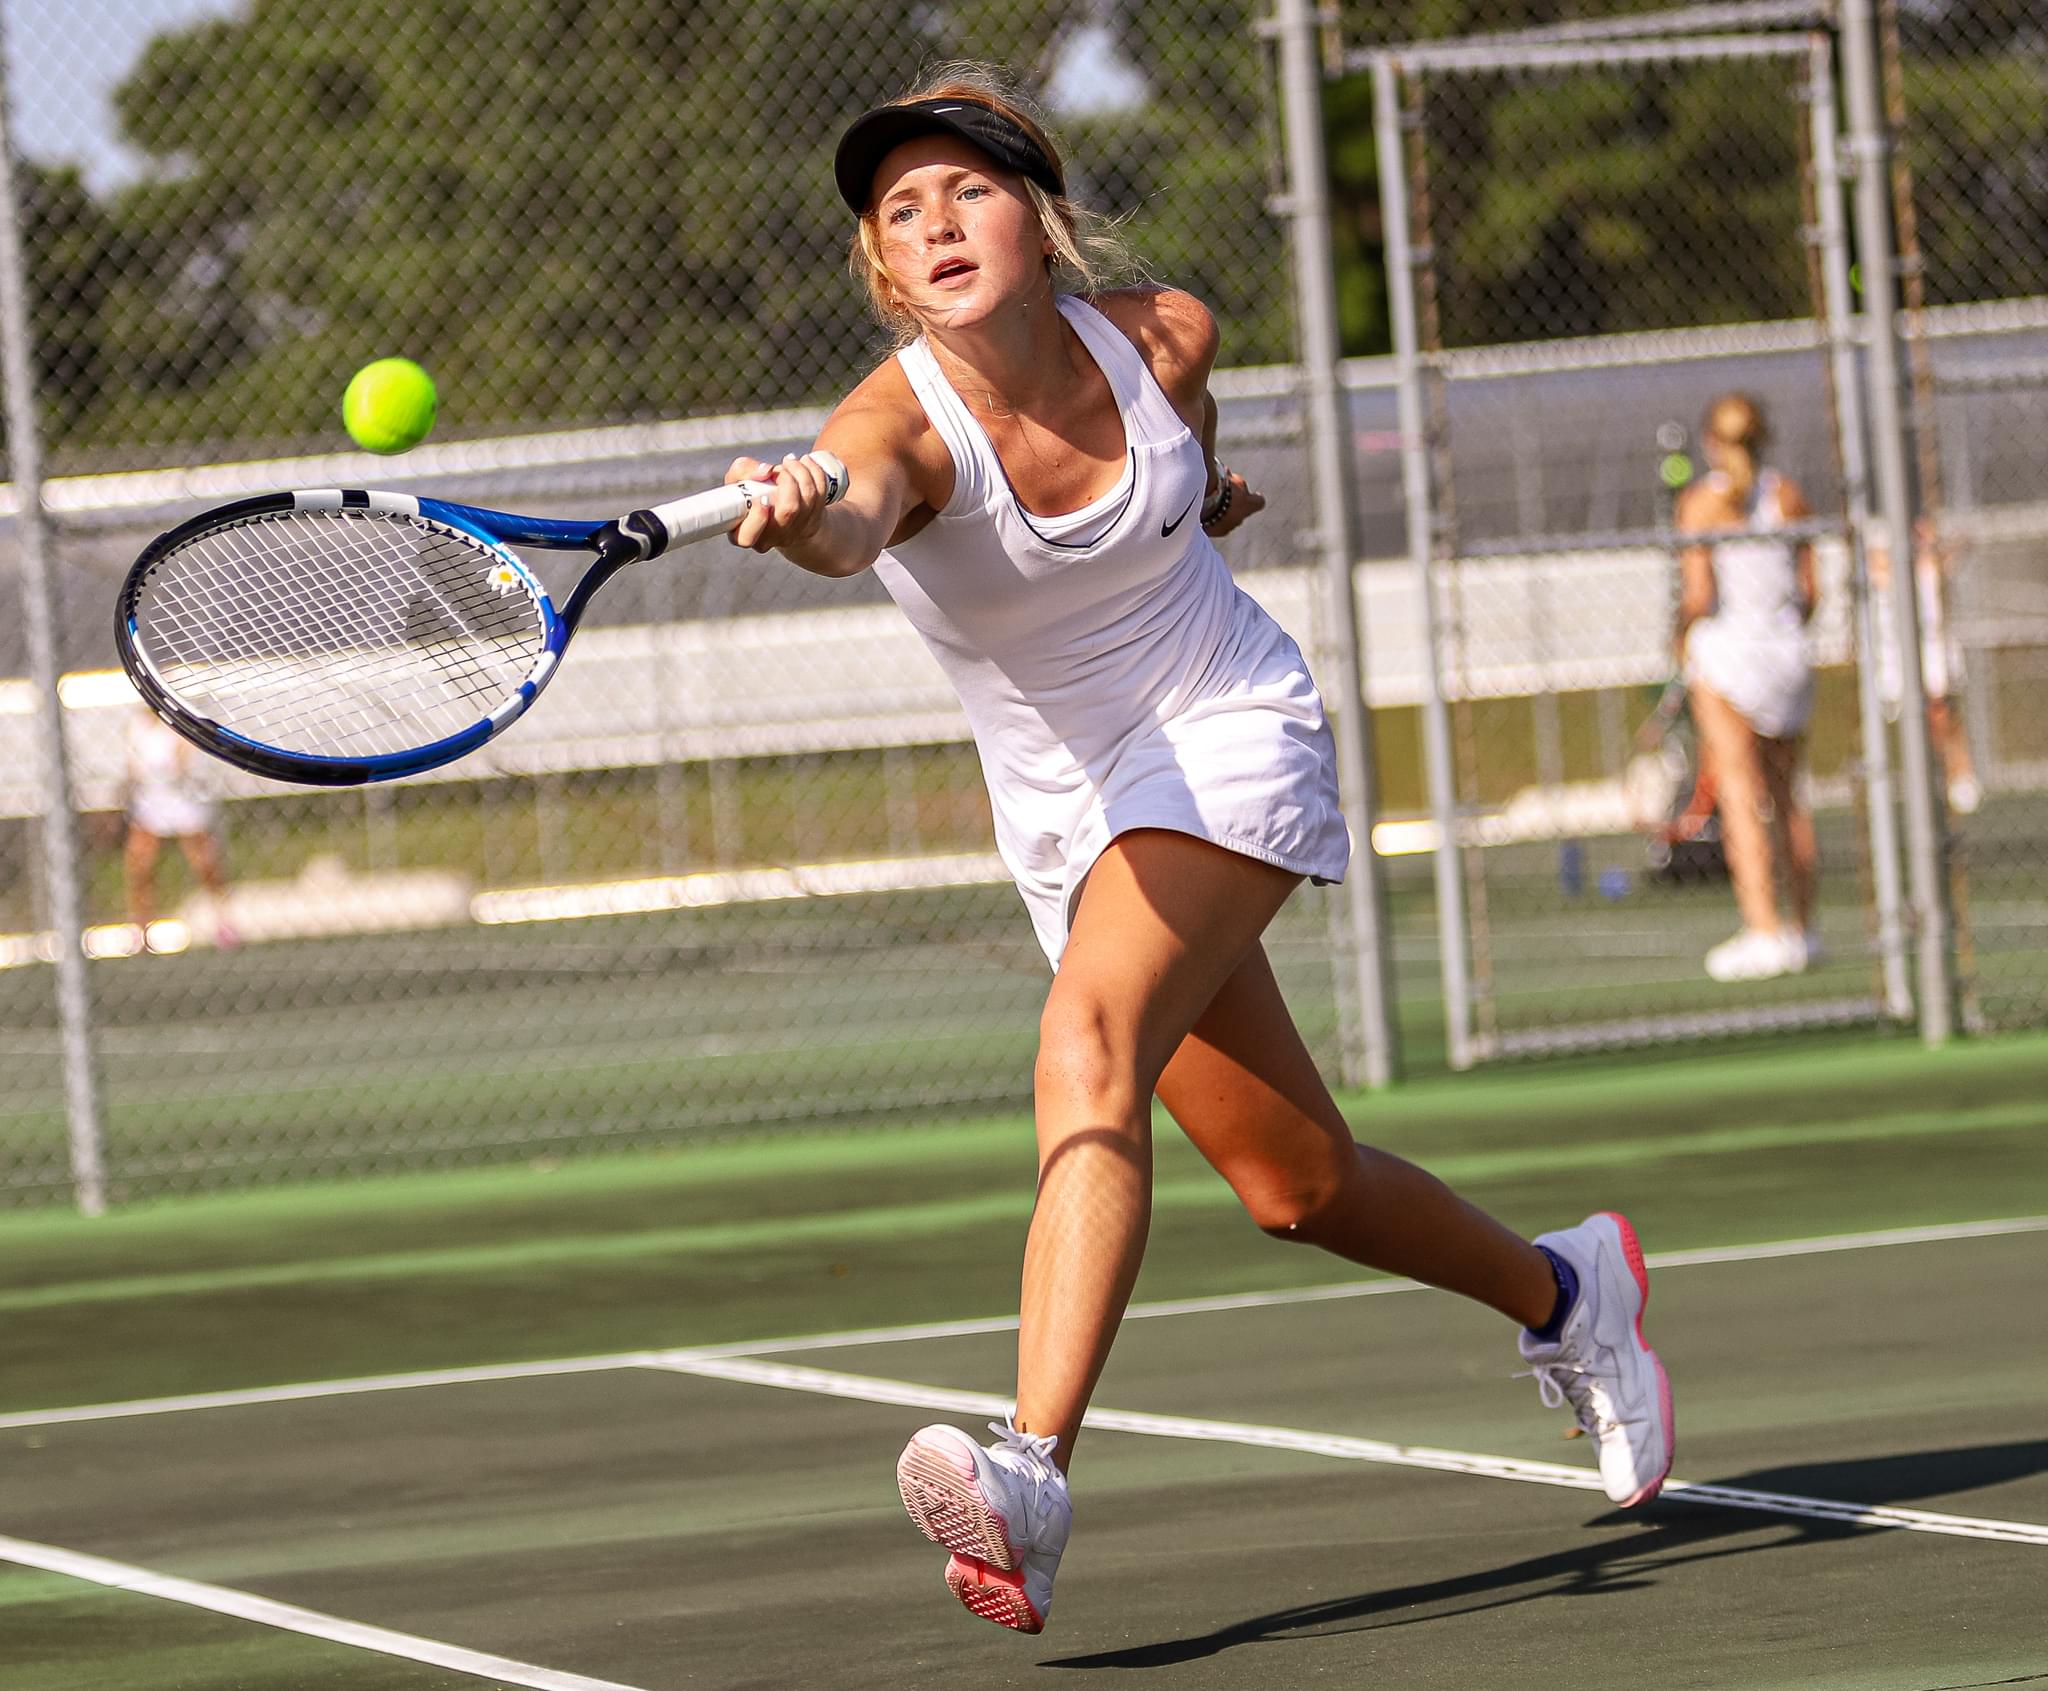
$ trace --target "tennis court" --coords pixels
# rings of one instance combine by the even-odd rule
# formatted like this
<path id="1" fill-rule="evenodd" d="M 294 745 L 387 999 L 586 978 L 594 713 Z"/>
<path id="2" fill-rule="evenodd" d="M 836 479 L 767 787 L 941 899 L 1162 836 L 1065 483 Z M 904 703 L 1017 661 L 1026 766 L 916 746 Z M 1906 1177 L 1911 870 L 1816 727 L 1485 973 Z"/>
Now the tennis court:
<path id="1" fill-rule="evenodd" d="M 1744 1059 L 1577 1064 L 1420 1082 L 1389 1099 L 1346 1098 L 1364 1134 L 1426 1162 L 1518 1227 L 1541 1228 L 1607 1203 L 1631 1212 L 1654 1261 L 1652 1329 L 1679 1394 L 1679 1486 L 1625 1517 L 1593 1488 L 1589 1452 L 1536 1404 L 1500 1322 L 1471 1306 L 1266 1241 L 1170 1129 L 1162 1133 L 1152 1253 L 1076 1468 L 1078 1519 L 1049 1632 L 1027 1639 L 973 1622 L 939 1588 L 939 1557 L 900 1517 L 890 1470 L 906 1431 L 930 1418 L 976 1426 L 1006 1404 L 1016 1272 L 1032 1169 L 1028 1123 L 1015 1117 L 137 1206 L 94 1224 L 40 1213 L 6 1218 L 8 1363 L 0 1440 L 0 1658 L 10 1690 L 272 1687 L 1002 1685 L 1046 1683 L 1047 1667 L 1106 1683 L 1491 1685 L 1530 1675 L 1577 1685 L 1960 1687 L 2048 1678 L 2039 1602 L 2048 1528 L 2039 1289 L 2048 1260 L 2040 1037 L 1989 1039 L 1946 1051 L 1844 1036 L 1762 1046 Z"/>
<path id="2" fill-rule="evenodd" d="M 2048 409 L 2048 173 L 2040 169 L 2041 8 L 1856 0 L 1460 0 L 1455 6 L 1128 4 L 742 8 L 331 0 L 0 0 L 0 337 L 5 395 L 0 712 L 0 1691 L 628 1691 L 1122 1685 L 1926 1691 L 2047 1683 L 2048 811 L 2048 510 L 2035 443 Z M 893 1461 L 912 1428 L 1004 1413 L 1035 1160 L 1028 1091 L 1046 969 L 991 844 L 988 793 L 945 674 L 873 576 L 827 580 L 718 545 L 620 576 L 538 709 L 472 761 L 397 786 L 296 793 L 238 774 L 214 792 L 230 888 L 168 864 L 145 890 L 111 608 L 149 537 L 224 499 L 298 488 L 382 488 L 597 520 L 717 485 L 735 454 L 803 447 L 890 344 L 843 273 L 849 232 L 830 157 L 846 122 L 954 54 L 1013 65 L 1066 136 L 1076 198 L 1127 234 L 1137 276 L 1194 289 L 1222 336 L 1215 449 L 1271 507 L 1226 542 L 1230 569 L 1300 642 L 1338 724 L 1359 867 L 1381 853 L 1387 889 L 1302 890 L 1265 941 L 1322 1072 L 1373 1073 L 1375 1004 L 1391 998 L 1405 1082 L 1340 1098 L 1362 1137 L 1419 1161 L 1524 1234 L 1615 1207 L 1639 1226 L 1680 1426 L 1673 1483 L 1643 1510 L 1612 1510 L 1565 1412 L 1542 1410 L 1504 1322 L 1453 1298 L 1264 1238 L 1171 1124 L 1161 1122 L 1149 1255 L 1075 1469 L 1079 1521 L 1042 1638 L 963 1615 L 894 1494 Z M 1705 764 L 1658 702 L 1681 582 L 1674 495 L 1714 463 L 1694 423 L 1731 387 L 1772 414 L 1770 458 L 1820 514 L 1808 765 L 1824 870 L 1812 967 L 1740 985 L 1701 968 L 1735 917 L 1725 880 L 1666 873 L 1645 840 Z M 404 459 L 353 451 L 337 407 L 354 369 L 403 352 L 441 383 L 441 431 Z M 1967 740 L 1921 727 L 1916 688 L 1938 667 Z M 401 594 L 396 634 L 423 645 L 447 624 Z"/>

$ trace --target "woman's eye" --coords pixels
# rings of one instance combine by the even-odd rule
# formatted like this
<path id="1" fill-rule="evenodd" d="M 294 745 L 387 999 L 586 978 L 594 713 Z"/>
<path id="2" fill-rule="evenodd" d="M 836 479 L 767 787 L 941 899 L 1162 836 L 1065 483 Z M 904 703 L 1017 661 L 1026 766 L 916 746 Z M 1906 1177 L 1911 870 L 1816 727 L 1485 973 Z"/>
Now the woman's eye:
<path id="1" fill-rule="evenodd" d="M 889 214 L 888 221 L 893 224 L 900 224 L 907 221 L 912 214 L 912 209 L 908 207 L 898 207 Z"/>
<path id="2" fill-rule="evenodd" d="M 984 185 L 970 185 L 962 190 L 961 198 L 975 198 L 984 197 L 989 191 Z"/>

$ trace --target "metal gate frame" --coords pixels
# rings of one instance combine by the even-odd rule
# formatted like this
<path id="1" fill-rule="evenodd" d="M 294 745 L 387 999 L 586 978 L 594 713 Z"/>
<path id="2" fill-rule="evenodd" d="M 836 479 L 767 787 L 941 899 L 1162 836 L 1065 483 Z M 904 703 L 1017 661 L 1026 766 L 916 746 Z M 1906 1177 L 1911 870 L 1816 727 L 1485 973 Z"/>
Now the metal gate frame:
<path id="1" fill-rule="evenodd" d="M 1857 166 L 1872 157 L 1866 127 L 1843 139 L 1835 99 L 1836 44 L 1817 8 L 1768 1 L 1565 26 L 1557 31 L 1375 49 L 1342 55 L 1341 68 L 1372 74 L 1395 363 L 1399 388 L 1403 481 L 1410 558 L 1421 580 L 1425 633 L 1433 657 L 1424 712 L 1425 755 L 1437 841 L 1434 864 L 1448 1050 L 1454 1069 L 1516 1049 L 1517 1040 L 1476 1031 L 1472 935 L 1435 586 L 1437 566 L 1455 561 L 1436 475 L 1443 420 L 1430 416 L 1428 383 L 1445 375 L 1446 357 L 1422 346 L 1418 285 L 1435 258 L 1416 237 L 1408 164 L 1415 128 L 1402 94 L 1425 74 L 1724 60 L 1745 57 L 1806 58 L 1810 131 L 1805 140 L 1812 176 L 1808 234 L 1817 260 L 1816 299 L 1836 404 L 1836 447 L 1846 506 L 1841 523 L 1824 526 L 1851 541 L 1855 638 L 1860 652 L 1873 651 L 1865 551 L 1873 504 L 1867 417 L 1873 412 L 1884 514 L 1907 494 L 1901 472 L 1885 461 L 1899 450 L 1896 359 L 1885 359 L 1893 329 L 1874 304 L 1863 335 L 1851 313 L 1849 240 L 1842 213 L 1845 157 Z M 1902 1019 L 1913 1014 L 1906 955 L 1911 928 L 1921 937 L 1921 1029 L 1932 1044 L 1948 1035 L 1954 967 L 1939 858 L 1939 812 L 1930 837 L 1931 777 L 1923 717 L 1910 698 L 1902 711 L 1908 824 L 1913 837 L 1914 909 L 1908 922 L 1889 746 L 1872 665 L 1859 664 L 1859 700 L 1878 982 L 1868 1013 Z M 1916 631 L 1900 619 L 1912 695 L 1918 695 Z M 1740 34 L 1693 33 L 1740 21 L 1802 27 Z M 1867 253 L 1889 254 L 1871 234 L 1860 200 L 1858 230 Z M 1845 51 L 1842 67 L 1852 75 L 1873 73 L 1864 56 Z M 1700 1034 L 1754 1017 L 1698 1017 Z M 1870 348 L 1869 405 L 1858 346 Z M 1814 1007 L 1823 1019 L 1840 1022 L 1842 1006 Z M 1855 173 L 1859 186 L 1883 174 L 1872 167 Z M 1607 1043 L 1591 1029 L 1574 1044 Z"/>

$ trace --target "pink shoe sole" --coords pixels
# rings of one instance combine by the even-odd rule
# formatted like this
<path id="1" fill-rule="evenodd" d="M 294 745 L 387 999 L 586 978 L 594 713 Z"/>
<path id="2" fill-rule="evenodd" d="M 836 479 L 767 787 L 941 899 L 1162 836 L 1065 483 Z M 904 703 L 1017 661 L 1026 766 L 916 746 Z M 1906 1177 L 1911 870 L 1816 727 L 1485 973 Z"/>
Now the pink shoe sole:
<path id="1" fill-rule="evenodd" d="M 962 1559 L 1022 1581 L 1016 1573 L 1018 1562 L 1001 1517 L 982 1494 L 972 1456 L 947 1442 L 929 1440 L 921 1433 L 912 1438 L 896 1465 L 899 1491 L 908 1516 L 931 1541 Z M 978 1613 L 983 1612 L 963 1594 L 962 1600 Z M 958 1593 L 950 1567 L 947 1581 Z M 1036 1622 L 1026 1630 L 1039 1630 Z"/>
<path id="2" fill-rule="evenodd" d="M 1640 1243 L 1631 1224 L 1618 1212 L 1600 1212 L 1617 1225 L 1625 1260 L 1637 1284 L 1641 1299 L 1635 1321 L 1636 1342 L 1649 1357 L 1656 1372 L 1660 1408 L 1666 1443 L 1666 1461 L 1662 1471 L 1642 1489 L 1618 1505 L 1623 1508 L 1635 1507 L 1652 1499 L 1659 1493 L 1675 1459 L 1675 1417 L 1669 1381 L 1661 1361 L 1647 1342 L 1642 1331 L 1642 1315 L 1647 1306 L 1649 1291 L 1647 1269 Z"/>
<path id="3" fill-rule="evenodd" d="M 1035 1634 L 1042 1631 L 1044 1619 L 1031 1605 L 1023 1590 L 1023 1574 L 994 1568 L 981 1561 L 955 1553 L 950 1559 L 945 1574 L 946 1584 L 963 1605 L 977 1617 L 1020 1632 Z"/>

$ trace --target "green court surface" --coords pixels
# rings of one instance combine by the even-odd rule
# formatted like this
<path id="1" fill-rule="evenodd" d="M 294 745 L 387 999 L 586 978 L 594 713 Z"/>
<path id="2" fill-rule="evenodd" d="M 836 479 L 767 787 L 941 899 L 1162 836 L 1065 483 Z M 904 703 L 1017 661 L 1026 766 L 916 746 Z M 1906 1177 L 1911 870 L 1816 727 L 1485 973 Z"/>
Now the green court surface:
<path id="1" fill-rule="evenodd" d="M 1015 1117 L 137 1205 L 96 1223 L 44 1212 L 0 1218 L 0 1683 L 10 1691 L 407 1691 L 467 1687 L 1294 1686 L 1822 1687 L 1914 1691 L 2047 1681 L 2048 1343 L 2038 1304 L 2048 1265 L 2048 1037 L 1989 1039 L 1930 1053 L 1909 1042 L 1832 1038 L 1658 1061 L 1505 1069 L 1344 1100 L 1362 1135 L 1423 1161 L 1516 1226 L 1534 1231 L 1606 1206 L 1628 1211 L 1653 1258 L 1649 1331 L 1673 1375 L 1682 1485 L 1624 1515 L 1589 1488 L 1591 1455 L 1518 1378 L 1511 1333 L 1487 1311 L 1265 1239 L 1169 1127 L 1161 1131 L 1153 1248 L 1075 1469 L 1077 1517 L 1049 1631 L 1029 1639 L 972 1620 L 939 1585 L 942 1558 L 903 1521 L 890 1470 L 905 1435 L 931 1418 L 978 1428 L 1010 1391 L 1014 1288 L 1033 1171 L 1028 1122 Z"/>

